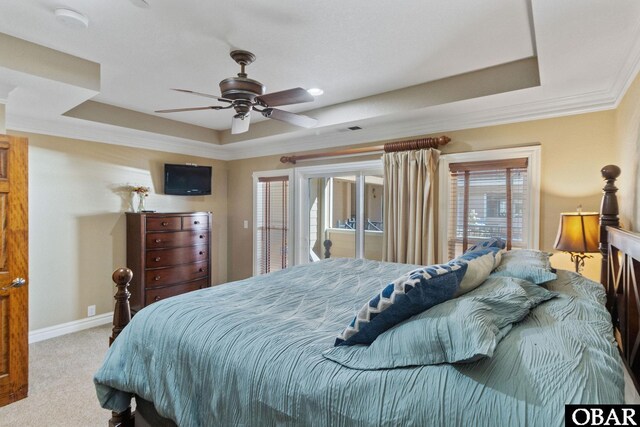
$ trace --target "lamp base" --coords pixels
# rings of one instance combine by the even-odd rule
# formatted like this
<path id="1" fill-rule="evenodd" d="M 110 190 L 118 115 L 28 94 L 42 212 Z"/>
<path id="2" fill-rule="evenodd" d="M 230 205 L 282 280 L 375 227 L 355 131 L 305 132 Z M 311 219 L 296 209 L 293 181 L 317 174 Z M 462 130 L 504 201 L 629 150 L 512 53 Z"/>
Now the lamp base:
<path id="1" fill-rule="evenodd" d="M 568 252 L 569 253 L 571 257 L 571 261 L 575 263 L 575 269 L 576 273 L 581 274 L 585 264 L 585 259 L 588 258 L 593 258 L 593 256 L 584 253 L 580 253 Z"/>

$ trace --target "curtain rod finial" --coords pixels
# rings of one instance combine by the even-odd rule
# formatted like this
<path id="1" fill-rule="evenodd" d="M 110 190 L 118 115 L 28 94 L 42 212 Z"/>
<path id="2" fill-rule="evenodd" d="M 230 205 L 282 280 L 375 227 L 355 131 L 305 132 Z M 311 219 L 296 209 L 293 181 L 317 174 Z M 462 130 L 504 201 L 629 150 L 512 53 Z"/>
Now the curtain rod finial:
<path id="1" fill-rule="evenodd" d="M 287 163 L 296 164 L 296 156 L 282 156 L 280 159 L 281 163 Z"/>

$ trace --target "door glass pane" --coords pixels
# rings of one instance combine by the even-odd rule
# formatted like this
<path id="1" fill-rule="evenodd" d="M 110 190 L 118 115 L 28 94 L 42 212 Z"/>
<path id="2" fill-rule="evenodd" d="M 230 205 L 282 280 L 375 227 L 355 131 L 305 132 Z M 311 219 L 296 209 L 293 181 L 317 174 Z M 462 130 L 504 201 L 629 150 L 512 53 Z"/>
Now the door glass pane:
<path id="1" fill-rule="evenodd" d="M 311 178 L 308 180 L 309 194 L 309 261 L 313 262 L 324 259 L 324 250 L 323 246 L 324 236 L 324 214 L 325 206 L 324 197 L 327 178 Z"/>
<path id="2" fill-rule="evenodd" d="M 364 177 L 364 219 L 365 223 L 364 228 L 364 258 L 368 259 L 382 261 L 383 235 L 383 177 L 381 173 L 380 175 L 368 175 Z"/>
<path id="3" fill-rule="evenodd" d="M 356 195 L 355 176 L 336 176 L 332 177 L 309 178 L 309 260 L 313 262 L 327 258 L 343 257 L 354 258 L 356 251 Z"/>

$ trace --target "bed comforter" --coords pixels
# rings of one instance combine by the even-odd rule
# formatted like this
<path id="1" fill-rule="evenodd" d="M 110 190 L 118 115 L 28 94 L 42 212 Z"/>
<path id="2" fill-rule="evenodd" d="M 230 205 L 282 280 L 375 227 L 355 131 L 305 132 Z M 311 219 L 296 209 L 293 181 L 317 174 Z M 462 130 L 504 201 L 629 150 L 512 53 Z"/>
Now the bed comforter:
<path id="1" fill-rule="evenodd" d="M 493 356 L 475 362 L 374 370 L 349 369 L 323 357 L 322 352 L 332 346 L 337 334 L 349 322 L 360 306 L 389 282 L 416 266 L 351 259 L 332 259 L 181 295 L 149 306 L 138 313 L 113 344 L 94 379 L 101 406 L 119 412 L 127 407 L 132 392 L 154 403 L 158 412 L 181 426 L 249 426 L 304 425 L 333 426 L 518 425 L 563 426 L 565 403 L 624 403 L 622 363 L 612 336 L 610 316 L 604 306 L 605 293 L 603 287 L 572 272 L 558 271 L 558 279 L 546 285 L 561 295 L 538 306 L 499 343 Z"/>

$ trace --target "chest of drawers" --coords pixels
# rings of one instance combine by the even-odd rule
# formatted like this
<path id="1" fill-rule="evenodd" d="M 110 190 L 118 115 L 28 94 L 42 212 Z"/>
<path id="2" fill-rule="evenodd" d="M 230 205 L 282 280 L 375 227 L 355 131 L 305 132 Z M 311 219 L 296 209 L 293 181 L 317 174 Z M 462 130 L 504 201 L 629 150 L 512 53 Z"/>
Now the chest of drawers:
<path id="1" fill-rule="evenodd" d="M 210 247 L 210 233 L 212 217 L 211 212 L 191 212 L 187 213 L 126 213 L 127 231 L 127 265 L 134 273 L 129 289 L 131 293 L 130 304 L 133 313 L 154 302 L 190 291 L 210 286 L 211 281 L 210 268 L 211 264 Z"/>

